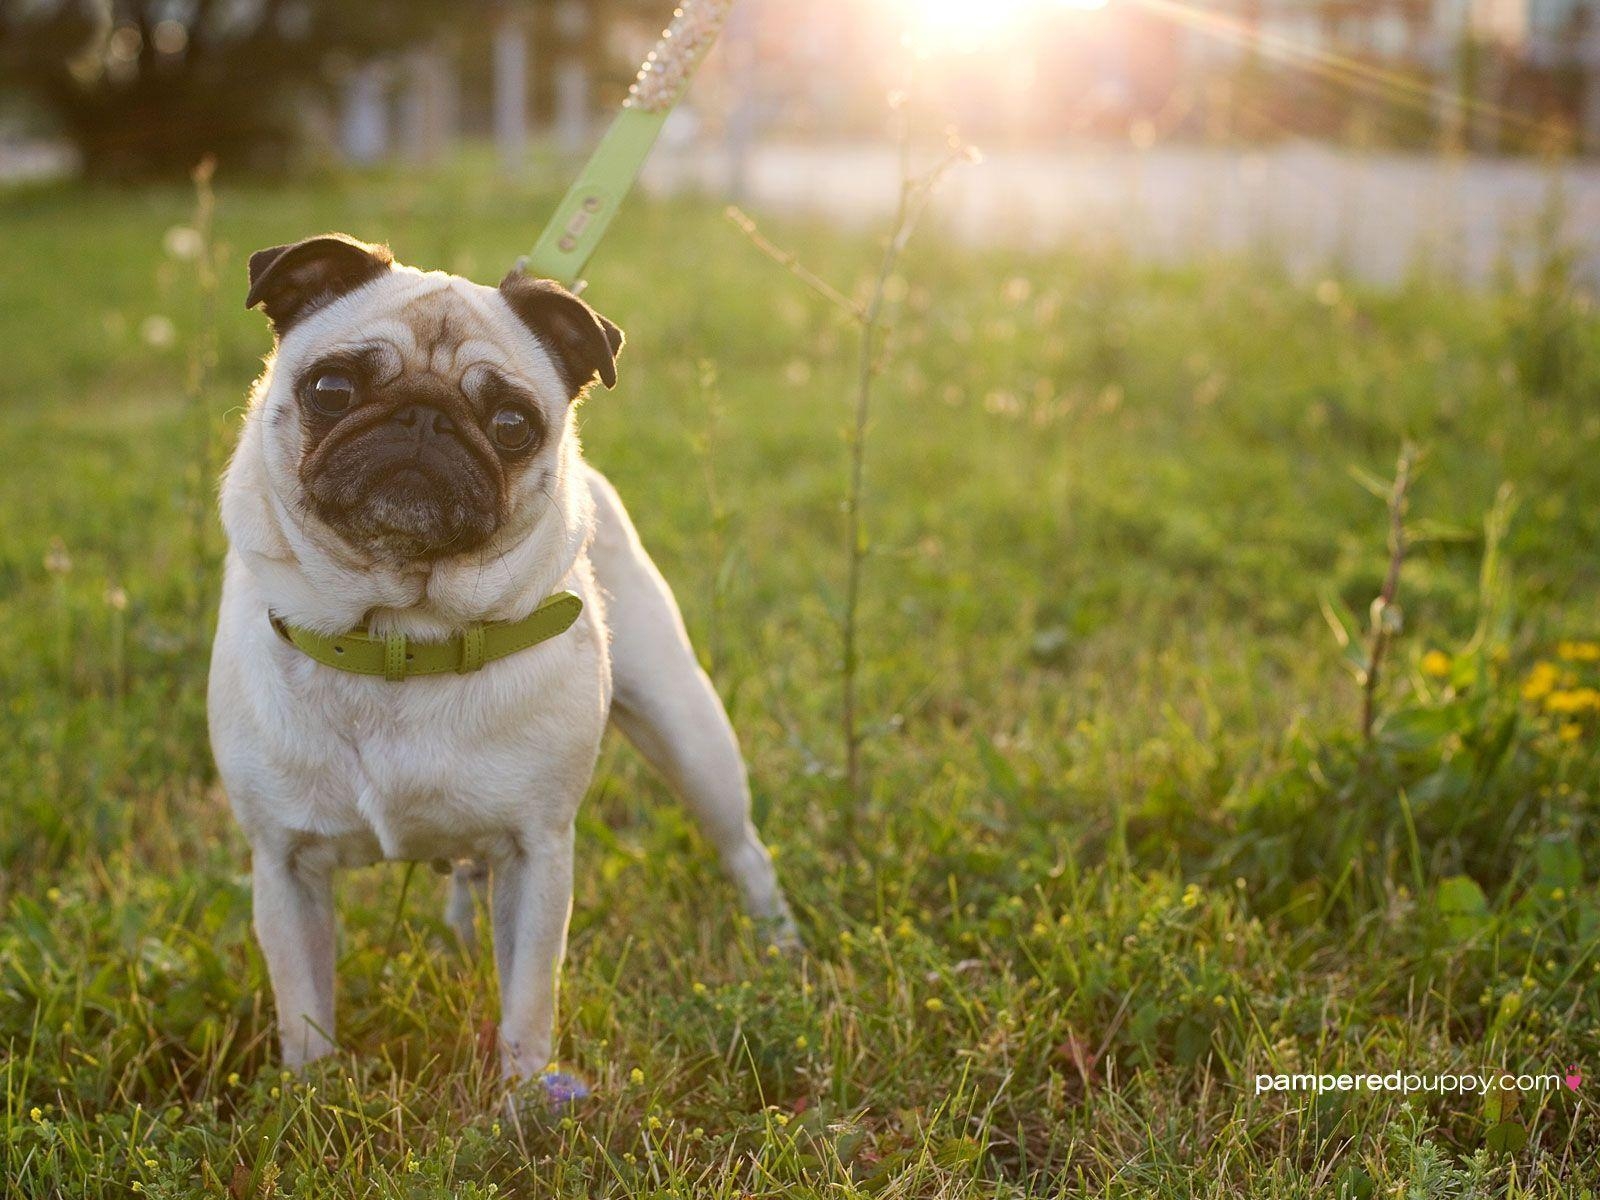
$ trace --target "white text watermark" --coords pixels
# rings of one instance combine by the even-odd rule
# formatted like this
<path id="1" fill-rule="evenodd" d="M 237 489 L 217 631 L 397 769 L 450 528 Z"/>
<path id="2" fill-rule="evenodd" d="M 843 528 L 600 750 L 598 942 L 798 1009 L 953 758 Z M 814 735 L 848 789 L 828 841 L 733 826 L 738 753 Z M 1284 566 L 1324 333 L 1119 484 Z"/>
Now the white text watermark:
<path id="1" fill-rule="evenodd" d="M 1488 1093 L 1492 1091 L 1551 1091 L 1564 1087 L 1575 1092 L 1582 1083 L 1582 1074 L 1576 1066 L 1570 1066 L 1565 1073 L 1519 1073 L 1505 1072 L 1467 1073 L 1422 1073 L 1397 1071 L 1385 1073 L 1326 1073 L 1256 1074 L 1253 1081 L 1256 1094 L 1271 1091 L 1313 1092 L 1395 1092 L 1403 1094 L 1422 1093 Z"/>

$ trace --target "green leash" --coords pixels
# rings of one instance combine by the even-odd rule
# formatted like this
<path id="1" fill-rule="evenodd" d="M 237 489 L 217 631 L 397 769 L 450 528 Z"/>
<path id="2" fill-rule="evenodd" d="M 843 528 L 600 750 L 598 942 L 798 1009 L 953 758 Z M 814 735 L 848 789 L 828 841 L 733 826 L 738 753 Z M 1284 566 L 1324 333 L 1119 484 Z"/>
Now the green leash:
<path id="1" fill-rule="evenodd" d="M 560 204 L 530 254 L 517 264 L 522 271 L 554 279 L 576 291 L 585 267 L 638 176 L 667 119 L 726 22 L 735 0 L 684 0 L 672 22 L 643 65 L 623 107 Z"/>

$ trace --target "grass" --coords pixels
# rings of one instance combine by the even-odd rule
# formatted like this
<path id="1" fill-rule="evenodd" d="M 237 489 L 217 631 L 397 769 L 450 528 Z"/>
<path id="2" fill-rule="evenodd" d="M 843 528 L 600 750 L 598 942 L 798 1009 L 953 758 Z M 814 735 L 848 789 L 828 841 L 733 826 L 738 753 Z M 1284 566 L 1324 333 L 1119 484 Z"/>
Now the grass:
<path id="1" fill-rule="evenodd" d="M 800 963 L 768 956 L 682 813 L 621 744 L 608 744 L 584 816 L 559 1053 L 598 1093 L 572 1116 L 510 1129 L 493 1107 L 491 960 L 464 960 L 442 923 L 443 880 L 384 866 L 341 883 L 340 1060 L 297 1080 L 278 1073 L 264 968 L 249 931 L 247 856 L 208 762 L 202 698 L 220 532 L 190 519 L 204 442 L 226 443 L 268 337 L 240 306 L 248 251 L 330 227 L 391 241 L 401 259 L 495 279 L 553 199 L 464 170 L 439 179 L 355 178 L 281 189 L 217 182 L 224 297 L 200 412 L 185 386 L 205 304 L 179 234 L 194 205 L 186 191 L 33 190 L 0 198 L 0 463 L 0 1040 L 0 1171 L 15 1196 L 963 1195 L 1572 1197 L 1600 1187 L 1593 1088 L 1492 1095 L 1256 1092 L 1258 1073 L 1600 1070 L 1600 894 L 1596 885 L 1600 586 L 1600 341 L 1587 301 L 1553 256 L 1533 286 L 1470 296 L 1429 277 L 1380 293 L 1330 279 L 1301 286 L 1249 261 L 1147 270 L 1105 245 L 1045 256 L 963 250 L 929 229 L 891 282 L 898 329 L 867 450 L 873 538 L 859 612 L 866 804 L 846 845 L 837 669 L 851 328 L 756 253 L 711 205 L 636 206 L 610 238 L 588 295 L 630 333 L 621 386 L 584 407 L 587 452 L 619 485 L 703 647 L 715 622 L 715 674 L 748 752 L 759 811 L 811 948 Z M 1410 548 L 1370 746 L 1358 736 L 1361 693 L 1330 620 L 1357 646 L 1388 562 L 1381 482 L 1408 436 L 1428 449 L 1410 493 Z M 781 238 L 847 291 L 877 260 L 870 242 L 791 225 Z"/>

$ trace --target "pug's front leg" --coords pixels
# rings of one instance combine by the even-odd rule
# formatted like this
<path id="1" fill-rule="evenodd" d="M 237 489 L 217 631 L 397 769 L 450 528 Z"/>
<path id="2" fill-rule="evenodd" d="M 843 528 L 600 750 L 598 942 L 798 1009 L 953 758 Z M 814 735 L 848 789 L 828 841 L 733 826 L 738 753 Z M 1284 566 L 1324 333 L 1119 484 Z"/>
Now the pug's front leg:
<path id="1" fill-rule="evenodd" d="M 276 1004 L 283 1062 L 292 1070 L 335 1050 L 334 1029 L 335 918 L 332 891 L 332 860 L 313 849 L 291 845 L 257 844 L 252 851 L 254 927 L 267 964 Z"/>
<path id="2" fill-rule="evenodd" d="M 570 821 L 562 827 L 537 829 L 515 840 L 492 860 L 492 915 L 501 1000 L 501 1034 L 502 1073 L 507 1079 L 528 1082 L 540 1077 L 552 1060 L 558 975 L 564 955 L 573 888 L 574 827 Z"/>

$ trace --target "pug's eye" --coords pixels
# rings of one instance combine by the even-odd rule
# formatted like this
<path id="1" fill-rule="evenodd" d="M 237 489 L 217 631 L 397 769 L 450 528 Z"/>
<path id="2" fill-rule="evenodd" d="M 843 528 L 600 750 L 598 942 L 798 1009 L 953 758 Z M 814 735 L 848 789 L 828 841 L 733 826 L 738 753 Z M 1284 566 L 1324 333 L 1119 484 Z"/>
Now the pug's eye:
<path id="1" fill-rule="evenodd" d="M 523 449 L 532 441 L 535 431 L 534 421 L 525 410 L 512 406 L 503 406 L 496 411 L 490 421 L 490 434 L 494 442 L 502 449 L 513 451 Z"/>
<path id="2" fill-rule="evenodd" d="M 310 394 L 313 405 L 319 412 L 331 416 L 341 415 L 350 408 L 354 400 L 355 385 L 349 376 L 339 371 L 327 371 L 319 375 L 313 383 Z"/>

